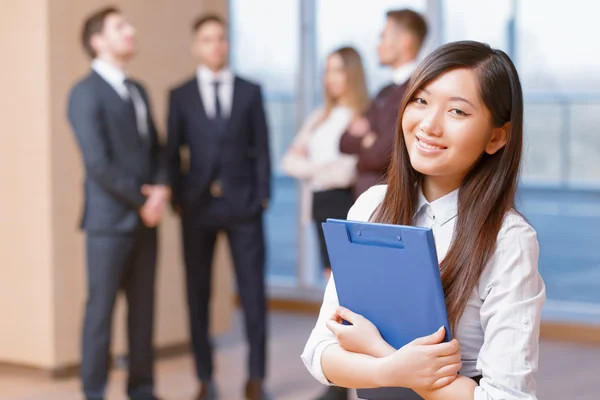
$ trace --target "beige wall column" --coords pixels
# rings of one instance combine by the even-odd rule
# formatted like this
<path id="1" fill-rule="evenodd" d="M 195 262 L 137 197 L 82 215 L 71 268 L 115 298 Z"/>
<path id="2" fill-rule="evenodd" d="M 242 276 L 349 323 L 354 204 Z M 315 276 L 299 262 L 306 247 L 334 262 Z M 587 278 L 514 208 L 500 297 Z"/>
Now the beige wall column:
<path id="1" fill-rule="evenodd" d="M 81 50 L 79 35 L 82 20 L 91 11 L 108 4 L 119 6 L 137 29 L 140 52 L 130 68 L 131 75 L 146 83 L 152 99 L 155 119 L 160 129 L 164 133 L 168 89 L 192 74 L 195 66 L 189 54 L 190 26 L 195 16 L 210 10 L 226 16 L 227 0 L 202 1 L 194 0 L 162 1 L 124 0 L 111 2 L 96 0 L 37 0 L 13 1 L 3 0 L 0 4 L 0 49 L 7 57 L 0 79 L 0 109 L 3 128 L 0 161 L 3 186 L 0 206 L 0 361 L 28 365 L 48 369 L 57 369 L 79 363 L 80 334 L 85 300 L 85 268 L 84 235 L 76 230 L 82 202 L 81 184 L 83 176 L 80 157 L 71 131 L 66 120 L 66 99 L 71 85 L 89 70 L 89 62 Z M 160 227 L 160 258 L 157 288 L 156 346 L 162 347 L 186 343 L 188 339 L 184 278 L 180 246 L 179 222 L 170 215 Z M 220 332 L 228 328 L 232 307 L 231 267 L 226 244 L 221 240 L 215 264 L 213 306 L 213 332 Z M 115 353 L 125 350 L 124 305 L 121 298 L 115 318 Z"/>

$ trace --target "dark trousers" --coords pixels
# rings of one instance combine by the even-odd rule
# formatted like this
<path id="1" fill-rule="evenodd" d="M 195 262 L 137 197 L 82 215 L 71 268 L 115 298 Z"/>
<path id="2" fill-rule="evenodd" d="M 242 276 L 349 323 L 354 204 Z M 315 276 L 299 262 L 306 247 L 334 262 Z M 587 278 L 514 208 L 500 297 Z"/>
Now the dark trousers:
<path id="1" fill-rule="evenodd" d="M 153 399 L 153 326 L 156 260 L 157 256 L 157 230 L 142 227 L 134 233 L 120 234 L 115 233 L 105 234 L 88 233 L 86 238 L 87 252 L 87 299 L 84 324 L 81 373 L 84 393 L 88 399 L 103 399 L 106 385 L 110 359 L 110 347 L 113 311 L 117 294 L 121 288 L 125 292 L 128 308 L 127 324 L 128 332 L 129 374 L 127 391 L 132 400 L 142 400 Z"/>
<path id="2" fill-rule="evenodd" d="M 262 214 L 240 221 L 226 223 L 222 213 L 216 211 L 212 213 L 213 219 L 203 212 L 204 218 L 187 215 L 185 211 L 182 216 L 182 226 L 187 285 L 187 294 L 192 343 L 198 380 L 208 380 L 212 378 L 213 370 L 213 355 L 209 332 L 209 303 L 211 291 L 211 279 L 214 248 L 218 232 L 223 231 L 227 234 L 234 264 L 238 291 L 244 312 L 245 330 L 249 346 L 248 373 L 250 379 L 261 379 L 265 378 L 266 362 L 266 351 L 267 321 L 265 283 L 265 247 Z"/>
<path id="3" fill-rule="evenodd" d="M 346 219 L 348 212 L 353 204 L 353 199 L 351 189 L 334 189 L 322 191 L 314 192 L 313 196 L 312 215 L 315 222 L 318 234 L 319 244 L 323 268 L 330 268 L 331 264 L 329 258 L 322 226 L 321 224 L 329 218 L 340 219 Z"/>

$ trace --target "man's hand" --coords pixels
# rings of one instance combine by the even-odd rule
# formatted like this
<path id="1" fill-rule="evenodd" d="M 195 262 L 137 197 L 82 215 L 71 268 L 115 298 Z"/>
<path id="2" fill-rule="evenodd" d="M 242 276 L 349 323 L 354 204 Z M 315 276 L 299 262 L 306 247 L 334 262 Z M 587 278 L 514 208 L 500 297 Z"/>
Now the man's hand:
<path id="1" fill-rule="evenodd" d="M 263 199 L 261 202 L 262 209 L 265 210 L 269 207 L 269 199 Z"/>
<path id="2" fill-rule="evenodd" d="M 362 137 L 371 131 L 370 123 L 366 117 L 360 117 L 351 123 L 348 129 L 349 134 L 356 137 Z"/>
<path id="3" fill-rule="evenodd" d="M 143 222 L 148 227 L 156 227 L 159 223 L 165 211 L 167 202 L 170 197 L 170 190 L 167 186 L 161 185 L 143 185 L 141 191 L 147 198 L 145 203 L 139 211 Z"/>

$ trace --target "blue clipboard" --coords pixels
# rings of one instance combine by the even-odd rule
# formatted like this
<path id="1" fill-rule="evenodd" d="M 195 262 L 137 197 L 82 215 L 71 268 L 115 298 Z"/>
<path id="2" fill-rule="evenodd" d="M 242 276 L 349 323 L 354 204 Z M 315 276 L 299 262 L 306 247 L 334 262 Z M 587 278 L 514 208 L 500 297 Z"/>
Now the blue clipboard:
<path id="1" fill-rule="evenodd" d="M 432 230 L 428 228 L 329 219 L 322 224 L 340 305 L 364 316 L 376 325 L 382 336 L 391 346 L 398 349 L 416 339 L 434 333 L 443 325 L 446 332 L 445 341 L 451 341 L 451 335 Z M 380 388 L 376 389 L 361 389 L 357 391 L 360 398 L 372 400 L 395 399 L 422 399 L 414 391 L 404 388 Z"/>

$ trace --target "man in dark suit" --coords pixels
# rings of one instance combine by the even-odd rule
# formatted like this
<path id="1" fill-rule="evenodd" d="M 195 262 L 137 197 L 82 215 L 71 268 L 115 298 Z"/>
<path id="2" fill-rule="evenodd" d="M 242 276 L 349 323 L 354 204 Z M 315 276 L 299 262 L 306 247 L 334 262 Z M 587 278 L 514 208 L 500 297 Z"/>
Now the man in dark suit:
<path id="1" fill-rule="evenodd" d="M 354 189 L 355 199 L 371 186 L 382 183 L 390 161 L 396 133 L 395 129 L 398 119 L 398 109 L 408 85 L 408 81 L 417 67 L 417 57 L 427 34 L 427 23 L 421 15 L 411 10 L 404 9 L 387 12 L 387 22 L 381 35 L 378 51 L 380 63 L 393 68 L 392 83 L 383 88 L 377 95 L 363 118 L 356 120 L 342 137 L 340 144 L 340 150 L 345 153 L 358 155 L 359 159 L 357 166 L 357 178 Z"/>
<path id="2" fill-rule="evenodd" d="M 245 329 L 249 344 L 248 377 L 245 392 L 247 400 L 266 399 L 263 387 L 266 365 L 266 345 L 265 248 L 262 216 L 270 197 L 270 166 L 267 128 L 260 87 L 234 75 L 227 65 L 228 46 L 225 23 L 219 16 L 211 15 L 199 19 L 193 27 L 194 36 L 193 51 L 200 64 L 194 77 L 172 91 L 170 95 L 168 125 L 168 155 L 174 207 L 181 216 L 191 334 L 197 374 L 201 387 L 197 400 L 216 399 L 216 389 L 212 381 L 213 359 L 209 333 L 209 306 L 212 262 L 215 242 L 219 230 L 227 233 L 234 262 L 238 289 L 245 316 Z M 182 173 L 180 150 L 186 146 L 189 153 L 189 167 L 186 173 Z"/>
<path id="3" fill-rule="evenodd" d="M 160 155 L 160 148 L 147 92 L 140 84 L 127 78 L 123 68 L 135 53 L 135 30 L 125 19 L 117 8 L 105 8 L 91 15 L 85 22 L 82 34 L 83 46 L 92 60 L 92 71 L 75 85 L 70 94 L 68 105 L 68 116 L 82 154 L 85 167 L 85 202 L 82 224 L 86 237 L 88 295 L 84 322 L 82 363 L 81 370 L 84 394 L 88 400 L 103 400 L 107 380 L 112 314 L 117 293 L 121 288 L 125 293 L 128 305 L 129 377 L 127 391 L 131 400 L 156 400 L 153 389 L 153 338 L 154 290 L 157 250 L 157 225 L 164 211 L 170 191 L 167 185 L 168 173 Z"/>

